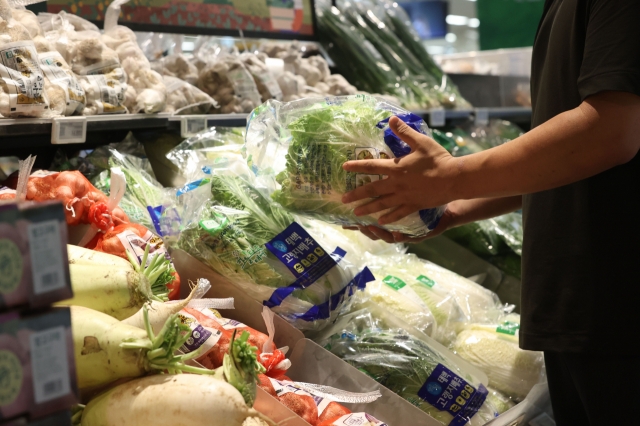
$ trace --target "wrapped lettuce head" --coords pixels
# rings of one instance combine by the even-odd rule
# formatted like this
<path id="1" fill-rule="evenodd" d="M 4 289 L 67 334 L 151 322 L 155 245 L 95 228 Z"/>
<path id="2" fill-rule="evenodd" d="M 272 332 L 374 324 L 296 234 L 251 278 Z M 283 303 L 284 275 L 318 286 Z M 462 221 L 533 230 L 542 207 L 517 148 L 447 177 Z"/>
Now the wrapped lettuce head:
<path id="1" fill-rule="evenodd" d="M 342 165 L 351 160 L 384 159 L 401 157 L 410 153 L 410 147 L 398 138 L 388 126 L 389 117 L 396 115 L 417 131 L 430 136 L 429 129 L 421 118 L 381 99 L 364 95 L 357 95 L 323 99 L 307 99 L 286 103 L 271 100 L 254 110 L 248 123 L 245 147 L 249 163 L 253 170 L 266 181 L 266 177 L 272 177 L 271 184 L 266 187 L 276 202 L 289 212 L 309 216 L 340 225 L 378 225 L 378 218 L 388 211 L 360 217 L 354 215 L 353 210 L 367 200 L 343 205 L 342 196 L 360 186 L 380 180 L 385 176 L 348 172 L 343 170 Z M 381 226 L 385 229 L 413 236 L 424 236 L 436 227 L 446 206 L 416 212 L 394 223 Z"/>

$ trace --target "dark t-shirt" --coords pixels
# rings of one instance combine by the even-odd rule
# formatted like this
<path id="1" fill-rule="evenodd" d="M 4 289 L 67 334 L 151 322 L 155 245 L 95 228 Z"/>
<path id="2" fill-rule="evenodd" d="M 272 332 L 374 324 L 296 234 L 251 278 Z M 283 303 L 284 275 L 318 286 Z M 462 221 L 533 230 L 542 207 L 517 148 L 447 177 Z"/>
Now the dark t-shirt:
<path id="1" fill-rule="evenodd" d="M 525 349 L 571 352 L 582 351 L 630 351 L 638 335 L 637 322 L 640 310 L 640 154 L 631 161 L 579 182 L 555 189 L 523 196 L 524 232 L 520 344 Z M 547 0 L 534 46 L 531 82 L 534 127 L 565 111 L 578 107 L 583 100 L 602 91 L 622 91 L 640 95 L 640 0 Z M 615 147 L 616 139 L 607 142 Z"/>

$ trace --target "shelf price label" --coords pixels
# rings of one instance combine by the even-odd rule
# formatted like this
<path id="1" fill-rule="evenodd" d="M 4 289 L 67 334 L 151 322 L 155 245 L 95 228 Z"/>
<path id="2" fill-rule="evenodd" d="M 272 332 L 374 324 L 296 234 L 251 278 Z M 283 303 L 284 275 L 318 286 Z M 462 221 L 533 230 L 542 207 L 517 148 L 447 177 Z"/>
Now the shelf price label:
<path id="1" fill-rule="evenodd" d="M 487 108 L 476 108 L 475 111 L 475 124 L 478 125 L 487 125 L 489 122 L 489 112 Z"/>
<path id="2" fill-rule="evenodd" d="M 73 117 L 62 117 L 52 118 L 51 144 L 62 144 L 83 143 L 86 141 L 87 123 L 87 118 L 83 116 Z"/>
<path id="3" fill-rule="evenodd" d="M 207 115 L 194 115 L 192 116 L 186 116 L 182 118 L 181 123 L 181 136 L 184 138 L 190 137 L 206 129 L 207 129 Z"/>
<path id="4" fill-rule="evenodd" d="M 429 123 L 430 127 L 441 127 L 445 125 L 446 121 L 446 111 L 442 108 L 435 109 L 431 109 L 429 112 Z"/>

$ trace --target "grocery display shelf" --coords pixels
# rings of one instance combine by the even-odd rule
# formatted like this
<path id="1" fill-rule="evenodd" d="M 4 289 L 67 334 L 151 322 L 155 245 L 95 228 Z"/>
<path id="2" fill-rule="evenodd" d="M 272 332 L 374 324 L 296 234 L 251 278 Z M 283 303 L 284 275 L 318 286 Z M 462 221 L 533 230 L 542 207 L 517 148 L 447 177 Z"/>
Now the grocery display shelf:
<path id="1" fill-rule="evenodd" d="M 130 115 L 109 115 L 82 117 L 72 117 L 57 119 L 58 125 L 53 127 L 54 119 L 25 118 L 13 119 L 0 119 L 0 155 L 7 155 L 7 151 L 37 148 L 45 148 L 52 145 L 63 144 L 83 144 L 94 146 L 112 142 L 122 134 L 132 131 L 177 131 L 186 136 L 206 127 L 217 126 L 242 127 L 246 125 L 247 114 L 194 115 L 190 116 L 174 116 L 167 114 L 148 115 L 138 114 Z M 432 128 L 468 120 L 482 121 L 492 118 L 501 118 L 522 121 L 530 121 L 531 109 L 522 107 L 508 107 L 504 108 L 483 108 L 460 110 L 444 110 L 440 109 L 413 111 L 424 118 Z M 52 138 L 52 128 L 58 132 L 66 126 L 80 126 L 76 128 L 69 127 L 70 131 L 77 132 L 76 138 Z"/>

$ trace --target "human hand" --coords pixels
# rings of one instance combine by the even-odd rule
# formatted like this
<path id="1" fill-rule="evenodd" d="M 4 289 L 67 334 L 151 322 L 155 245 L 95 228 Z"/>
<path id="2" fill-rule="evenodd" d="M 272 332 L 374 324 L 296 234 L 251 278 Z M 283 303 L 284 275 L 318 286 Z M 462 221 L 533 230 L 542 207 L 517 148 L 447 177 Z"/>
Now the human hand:
<path id="1" fill-rule="evenodd" d="M 455 160 L 445 149 L 432 139 L 414 130 L 397 117 L 392 117 L 389 121 L 389 126 L 396 135 L 411 147 L 411 153 L 404 157 L 391 159 L 347 161 L 342 167 L 349 172 L 385 175 L 384 179 L 361 186 L 343 196 L 342 201 L 348 203 L 366 199 L 372 199 L 353 210 L 356 216 L 367 215 L 389 209 L 390 212 L 380 217 L 378 223 L 384 225 L 397 221 L 410 214 L 420 210 L 440 206 L 452 201 L 451 188 L 458 171 Z"/>
<path id="2" fill-rule="evenodd" d="M 374 241 L 381 240 L 391 244 L 396 243 L 410 243 L 408 244 L 418 243 L 430 238 L 436 237 L 451 228 L 457 226 L 457 217 L 452 209 L 447 208 L 443 214 L 437 226 L 427 235 L 419 237 L 412 237 L 401 233 L 388 231 L 373 225 L 365 226 L 345 226 L 342 228 L 359 231 Z"/>

